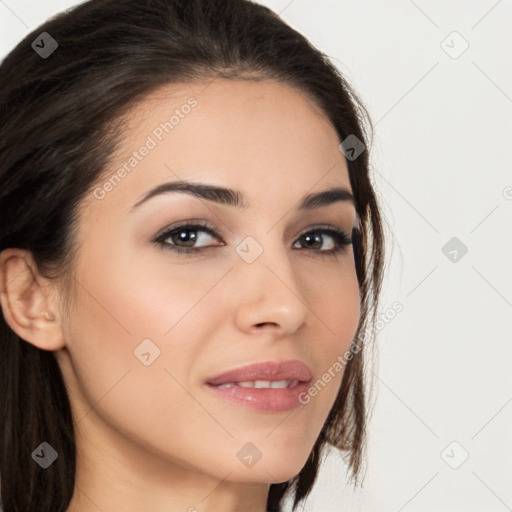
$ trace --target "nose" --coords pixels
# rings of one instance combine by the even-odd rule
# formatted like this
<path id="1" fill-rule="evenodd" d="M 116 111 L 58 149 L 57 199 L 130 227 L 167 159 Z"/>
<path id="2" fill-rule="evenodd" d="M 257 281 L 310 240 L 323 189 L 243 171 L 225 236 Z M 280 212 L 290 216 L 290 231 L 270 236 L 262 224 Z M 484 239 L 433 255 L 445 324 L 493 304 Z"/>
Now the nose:
<path id="1" fill-rule="evenodd" d="M 267 246 L 258 258 L 250 264 L 242 259 L 238 261 L 234 278 L 239 282 L 235 315 L 235 321 L 239 329 L 247 333 L 258 332 L 264 329 L 274 330 L 279 337 L 291 334 L 299 330 L 307 320 L 310 309 L 296 271 L 293 267 L 285 247 L 280 246 L 271 248 Z"/>

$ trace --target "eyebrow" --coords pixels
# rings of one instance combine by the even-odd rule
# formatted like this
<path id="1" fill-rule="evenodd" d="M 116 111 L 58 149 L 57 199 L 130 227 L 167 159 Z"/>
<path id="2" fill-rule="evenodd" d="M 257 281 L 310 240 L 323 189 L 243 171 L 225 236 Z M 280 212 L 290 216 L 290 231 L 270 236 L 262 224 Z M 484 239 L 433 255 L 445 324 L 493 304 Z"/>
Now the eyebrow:
<path id="1" fill-rule="evenodd" d="M 169 182 L 159 185 L 148 192 L 136 203 L 131 207 L 130 212 L 132 212 L 141 205 L 155 196 L 176 192 L 184 193 L 221 204 L 242 209 L 246 208 L 248 204 L 243 194 L 239 191 L 227 188 L 205 184 L 199 184 L 183 181 L 178 182 Z M 347 188 L 343 187 L 336 187 L 327 190 L 307 195 L 302 200 L 298 208 L 300 210 L 305 210 L 327 206 L 340 201 L 346 201 L 351 203 L 356 206 L 355 198 Z"/>

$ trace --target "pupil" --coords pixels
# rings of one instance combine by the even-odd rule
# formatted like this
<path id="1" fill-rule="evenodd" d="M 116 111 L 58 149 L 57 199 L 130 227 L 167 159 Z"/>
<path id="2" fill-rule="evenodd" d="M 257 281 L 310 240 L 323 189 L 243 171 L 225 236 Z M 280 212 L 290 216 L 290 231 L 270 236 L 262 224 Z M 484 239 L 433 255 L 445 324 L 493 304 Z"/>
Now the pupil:
<path id="1" fill-rule="evenodd" d="M 317 247 L 317 248 L 321 247 L 322 243 L 321 236 L 320 234 L 317 234 L 313 235 L 306 235 L 306 237 L 305 237 L 308 244 L 309 245 L 311 246 L 312 245 L 316 242 L 318 242 Z M 308 243 L 312 240 L 313 244 Z"/>
<path id="2" fill-rule="evenodd" d="M 192 234 L 190 233 L 194 233 L 193 230 L 183 230 L 179 232 L 178 238 L 180 242 L 184 242 L 187 247 L 192 246 L 193 246 L 197 238 L 195 234 L 190 235 Z"/>

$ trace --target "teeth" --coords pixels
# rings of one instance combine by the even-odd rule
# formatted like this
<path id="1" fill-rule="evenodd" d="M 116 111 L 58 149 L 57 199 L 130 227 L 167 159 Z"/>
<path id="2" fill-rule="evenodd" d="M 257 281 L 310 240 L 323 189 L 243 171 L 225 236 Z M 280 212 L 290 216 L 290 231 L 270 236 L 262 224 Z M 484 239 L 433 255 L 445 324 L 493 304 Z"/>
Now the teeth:
<path id="1" fill-rule="evenodd" d="M 255 381 L 254 383 L 254 387 L 257 388 L 270 388 L 270 381 Z"/>
<path id="2" fill-rule="evenodd" d="M 240 387 L 256 387 L 254 382 L 250 382 L 246 381 L 244 382 L 239 382 L 236 384 Z M 263 381 L 259 381 L 260 383 Z M 261 387 L 263 386 L 258 386 Z"/>
<path id="3" fill-rule="evenodd" d="M 258 380 L 260 381 L 246 381 L 234 383 L 226 383 L 218 385 L 218 387 L 233 387 L 235 386 L 247 388 L 258 388 L 256 389 L 269 388 L 282 389 L 296 386 L 299 380 L 295 379 L 294 380 L 268 381 Z"/>

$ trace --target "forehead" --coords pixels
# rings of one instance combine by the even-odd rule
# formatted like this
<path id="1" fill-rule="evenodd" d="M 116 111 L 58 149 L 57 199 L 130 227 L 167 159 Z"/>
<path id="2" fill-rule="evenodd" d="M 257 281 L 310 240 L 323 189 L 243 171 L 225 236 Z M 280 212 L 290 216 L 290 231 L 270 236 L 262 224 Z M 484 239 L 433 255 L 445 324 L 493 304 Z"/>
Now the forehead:
<path id="1" fill-rule="evenodd" d="M 332 186 L 343 186 L 350 189 L 347 164 L 339 148 L 339 138 L 332 124 L 316 105 L 302 92 L 286 84 L 271 80 L 253 81 L 216 78 L 212 81 L 174 84 L 167 85 L 148 95 L 129 111 L 123 120 L 120 144 L 99 184 L 104 184 L 110 180 L 113 184 L 102 205 L 117 206 L 125 211 L 134 204 L 144 191 L 160 183 L 179 180 L 202 181 L 241 190 L 249 199 L 250 205 L 267 200 L 267 207 L 280 202 L 296 202 L 304 193 Z"/>

